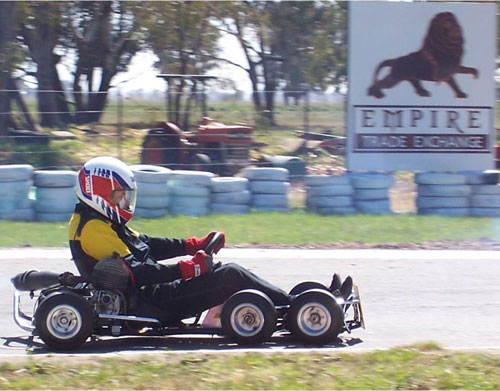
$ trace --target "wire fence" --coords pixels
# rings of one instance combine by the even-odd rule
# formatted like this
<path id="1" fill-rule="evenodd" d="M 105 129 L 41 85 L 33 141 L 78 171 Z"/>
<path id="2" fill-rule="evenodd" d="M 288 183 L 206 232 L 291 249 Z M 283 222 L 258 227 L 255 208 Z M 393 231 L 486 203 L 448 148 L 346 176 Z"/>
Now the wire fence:
<path id="1" fill-rule="evenodd" d="M 114 89 L 107 93 L 107 104 L 100 110 L 92 106 L 94 98 L 101 93 L 79 93 L 78 104 L 74 101 L 57 102 L 63 95 L 68 96 L 67 92 L 55 90 L 43 91 L 3 90 L 13 96 L 21 97 L 22 101 L 12 98 L 9 111 L 0 111 L 0 116 L 8 117 L 10 122 L 7 131 L 0 133 L 0 164 L 28 163 L 39 169 L 78 169 L 87 158 L 104 154 L 118 157 L 130 164 L 153 164 L 180 169 L 200 169 L 226 174 L 251 163 L 257 165 L 270 165 L 262 156 L 270 154 L 287 154 L 307 156 L 305 133 L 325 135 L 324 140 L 342 140 L 345 135 L 344 124 L 344 97 L 338 94 L 320 93 L 311 93 L 304 95 L 303 91 L 276 92 L 273 111 L 256 110 L 251 94 L 216 91 L 207 92 L 208 98 L 197 93 L 172 93 L 156 92 L 146 93 Z M 56 98 L 55 109 L 47 110 L 44 100 Z M 180 100 L 179 109 L 171 111 L 172 103 Z M 260 93 L 261 103 L 265 103 L 265 93 Z M 167 120 L 178 126 L 164 126 Z M 48 122 L 52 122 L 52 126 L 43 126 Z"/>

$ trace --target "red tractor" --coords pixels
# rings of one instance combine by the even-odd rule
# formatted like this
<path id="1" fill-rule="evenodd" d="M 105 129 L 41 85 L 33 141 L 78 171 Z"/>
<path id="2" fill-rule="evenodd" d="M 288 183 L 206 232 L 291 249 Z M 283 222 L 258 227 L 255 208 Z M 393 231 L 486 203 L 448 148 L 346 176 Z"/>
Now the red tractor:
<path id="1" fill-rule="evenodd" d="M 144 140 L 141 158 L 142 164 L 151 164 L 163 166 L 174 169 L 191 169 L 216 172 L 221 175 L 230 175 L 238 171 L 241 167 L 249 164 L 249 153 L 252 140 L 253 127 L 242 125 L 226 125 L 204 116 L 202 124 L 198 126 L 196 133 L 184 132 L 175 124 L 171 122 L 160 123 L 156 128 L 150 129 Z"/>

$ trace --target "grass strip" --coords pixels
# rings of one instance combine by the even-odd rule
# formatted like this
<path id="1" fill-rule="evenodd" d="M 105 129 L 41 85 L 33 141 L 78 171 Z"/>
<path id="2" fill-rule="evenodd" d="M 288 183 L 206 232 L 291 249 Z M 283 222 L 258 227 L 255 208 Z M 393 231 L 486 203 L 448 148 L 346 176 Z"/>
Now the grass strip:
<path id="1" fill-rule="evenodd" d="M 371 215 L 327 216 L 301 211 L 294 211 L 287 213 L 253 213 L 235 216 L 227 215 L 213 215 L 198 217 L 176 216 L 168 216 L 158 219 L 134 219 L 128 225 L 140 232 L 156 236 L 165 236 L 181 238 L 205 235 L 208 231 L 217 230 L 225 232 L 227 245 L 262 244 L 318 244 L 360 242 L 365 243 L 420 243 L 425 241 L 456 240 L 485 240 L 500 241 L 500 219 L 488 218 L 408 215 L 387 215 L 383 216 Z M 0 221 L 0 247 L 21 247 L 26 246 L 63 247 L 68 245 L 67 233 L 68 229 L 68 222 L 53 223 Z"/>
<path id="2" fill-rule="evenodd" d="M 136 356 L 132 358 L 90 358 L 86 360 L 57 359 L 57 357 L 33 357 L 20 364 L 0 364 L 0 389 L 125 389 L 201 389 L 205 390 L 226 389 L 295 389 L 308 390 L 337 389 L 382 389 L 386 390 L 405 389 L 466 389 L 473 390 L 500 389 L 500 356 L 491 354 L 450 352 L 442 350 L 434 342 L 418 345 L 368 353 L 344 353 L 315 351 L 311 353 L 266 354 L 262 353 L 226 354 L 192 353 L 180 355 L 160 354 L 152 356 Z"/>

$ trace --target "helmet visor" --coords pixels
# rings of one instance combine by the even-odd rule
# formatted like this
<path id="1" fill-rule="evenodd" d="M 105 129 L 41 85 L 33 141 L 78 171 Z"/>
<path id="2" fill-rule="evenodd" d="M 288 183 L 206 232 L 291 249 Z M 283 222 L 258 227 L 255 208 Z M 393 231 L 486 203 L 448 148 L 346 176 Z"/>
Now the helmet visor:
<path id="1" fill-rule="evenodd" d="M 114 190 L 112 193 L 112 202 L 116 205 L 121 209 L 125 211 L 130 213 L 134 213 L 136 204 L 137 190 L 135 189 L 125 190 L 127 189 L 122 189 L 118 190 Z"/>

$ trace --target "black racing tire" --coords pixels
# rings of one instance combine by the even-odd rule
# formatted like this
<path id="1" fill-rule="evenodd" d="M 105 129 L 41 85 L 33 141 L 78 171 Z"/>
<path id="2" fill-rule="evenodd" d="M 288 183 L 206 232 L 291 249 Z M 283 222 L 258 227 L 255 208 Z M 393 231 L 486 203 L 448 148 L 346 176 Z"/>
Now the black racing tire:
<path id="1" fill-rule="evenodd" d="M 320 289 L 312 289 L 302 293 L 293 300 L 286 316 L 287 326 L 293 336 L 304 343 L 316 345 L 323 345 L 334 341 L 342 330 L 344 325 L 344 314 L 340 305 L 336 302 L 334 297 L 330 292 Z"/>
<path id="2" fill-rule="evenodd" d="M 315 281 L 306 281 L 300 283 L 296 285 L 290 290 L 289 295 L 298 295 L 308 290 L 315 289 L 320 289 L 328 291 L 328 288 L 323 284 L 319 282 Z"/>
<path id="3" fill-rule="evenodd" d="M 51 350 L 58 351 L 71 351 L 81 346 L 87 339 L 91 335 L 93 326 L 93 316 L 92 309 L 84 298 L 76 294 L 67 292 L 69 293 L 56 293 L 43 300 L 39 306 L 35 314 L 35 327 L 40 337 Z"/>
<path id="4" fill-rule="evenodd" d="M 232 295 L 224 304 L 221 314 L 221 322 L 223 330 L 228 336 L 239 344 L 244 345 L 255 345 L 263 343 L 268 340 L 276 329 L 277 315 L 275 307 L 269 297 L 260 291 L 249 289 L 240 291 Z"/>

